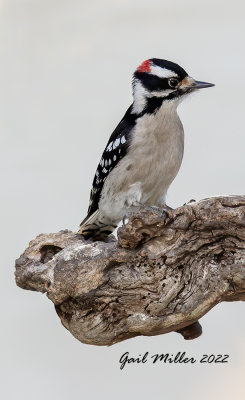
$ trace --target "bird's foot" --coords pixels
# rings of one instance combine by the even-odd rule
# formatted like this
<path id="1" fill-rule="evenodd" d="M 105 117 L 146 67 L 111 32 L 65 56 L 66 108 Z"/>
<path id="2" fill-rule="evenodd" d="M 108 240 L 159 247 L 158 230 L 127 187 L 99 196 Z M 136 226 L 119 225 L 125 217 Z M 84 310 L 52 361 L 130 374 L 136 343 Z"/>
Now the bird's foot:
<path id="1" fill-rule="evenodd" d="M 136 204 L 138 205 L 135 205 L 129 208 L 127 212 L 123 218 L 122 223 L 123 221 L 123 225 L 126 225 L 131 215 L 135 213 L 141 209 L 152 211 L 157 214 L 162 218 L 166 219 L 170 219 L 172 218 L 173 210 L 172 208 L 166 205 L 165 205 L 162 207 L 153 206 L 149 206 L 139 203 Z"/>
<path id="2" fill-rule="evenodd" d="M 171 219 L 173 214 L 173 209 L 170 207 L 166 205 L 165 205 L 161 207 L 153 206 L 151 206 L 148 208 L 158 214 L 161 218 L 165 218 Z"/>
<path id="3" fill-rule="evenodd" d="M 126 225 L 127 224 L 129 219 L 132 214 L 134 214 L 139 211 L 139 209 L 143 206 L 139 205 L 137 205 L 129 207 L 127 211 L 122 220 L 123 225 Z"/>
<path id="4" fill-rule="evenodd" d="M 172 218 L 173 210 L 172 208 L 166 205 L 161 206 L 163 207 L 153 206 L 149 206 L 141 204 L 141 208 L 142 207 L 146 210 L 152 211 L 157 214 L 162 218 L 166 219 L 170 219 Z"/>

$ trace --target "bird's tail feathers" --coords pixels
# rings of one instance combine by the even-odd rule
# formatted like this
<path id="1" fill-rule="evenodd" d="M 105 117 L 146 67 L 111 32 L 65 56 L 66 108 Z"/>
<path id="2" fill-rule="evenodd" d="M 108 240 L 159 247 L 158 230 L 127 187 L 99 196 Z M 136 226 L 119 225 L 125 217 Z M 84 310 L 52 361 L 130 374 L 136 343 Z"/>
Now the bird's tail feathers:
<path id="1" fill-rule="evenodd" d="M 96 210 L 92 215 L 88 216 L 84 219 L 80 225 L 80 228 L 78 232 L 80 234 L 86 239 L 91 239 L 94 241 L 98 240 L 102 241 L 114 231 L 117 225 L 113 222 L 106 220 L 100 210 Z"/>

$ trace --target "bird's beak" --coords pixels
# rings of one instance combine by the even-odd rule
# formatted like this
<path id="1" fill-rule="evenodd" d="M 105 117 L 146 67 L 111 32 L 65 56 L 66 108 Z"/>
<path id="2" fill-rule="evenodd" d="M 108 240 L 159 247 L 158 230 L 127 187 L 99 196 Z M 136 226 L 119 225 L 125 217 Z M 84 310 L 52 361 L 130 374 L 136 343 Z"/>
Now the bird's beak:
<path id="1" fill-rule="evenodd" d="M 192 78 L 188 76 L 189 77 L 184 78 L 179 88 L 186 92 L 190 92 L 197 89 L 205 88 L 215 86 L 214 84 L 200 81 L 197 81 Z"/>
<path id="2" fill-rule="evenodd" d="M 200 81 L 192 80 L 194 81 L 192 85 L 191 84 L 191 88 L 195 89 L 199 89 L 204 88 L 216 86 L 214 84 Z"/>

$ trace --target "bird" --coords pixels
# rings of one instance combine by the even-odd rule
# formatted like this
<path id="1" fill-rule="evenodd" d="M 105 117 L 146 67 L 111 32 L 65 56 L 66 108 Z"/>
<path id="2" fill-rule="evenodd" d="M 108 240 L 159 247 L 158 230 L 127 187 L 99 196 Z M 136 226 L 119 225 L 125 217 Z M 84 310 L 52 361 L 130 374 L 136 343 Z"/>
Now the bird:
<path id="1" fill-rule="evenodd" d="M 184 145 L 184 130 L 177 112 L 177 107 L 186 96 L 200 89 L 214 86 L 214 84 L 195 80 L 178 64 L 164 59 L 152 58 L 142 62 L 134 72 L 132 81 L 133 93 L 133 102 L 127 110 L 124 116 L 111 135 L 107 143 L 94 176 L 87 215 L 80 225 L 78 233 L 85 239 L 89 239 L 93 241 L 104 241 L 115 229 L 129 211 L 135 210 L 139 207 L 150 207 L 165 208 L 167 190 L 179 171 L 183 157 Z"/>

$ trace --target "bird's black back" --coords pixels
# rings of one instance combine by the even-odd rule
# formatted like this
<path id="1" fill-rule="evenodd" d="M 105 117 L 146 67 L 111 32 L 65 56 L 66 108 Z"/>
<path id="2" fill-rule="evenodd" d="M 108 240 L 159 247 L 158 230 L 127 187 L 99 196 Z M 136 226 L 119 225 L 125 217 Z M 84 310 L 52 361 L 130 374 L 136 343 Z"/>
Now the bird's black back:
<path id="1" fill-rule="evenodd" d="M 111 171 L 126 154 L 130 141 L 130 133 L 136 124 L 136 120 L 137 116 L 135 114 L 131 114 L 132 106 L 131 105 L 120 122 L 115 129 L 111 135 L 109 139 L 105 149 L 103 153 L 99 164 L 96 170 L 90 194 L 90 201 L 88 210 L 88 214 L 86 219 L 91 215 L 97 210 L 100 197 L 104 182 Z"/>

